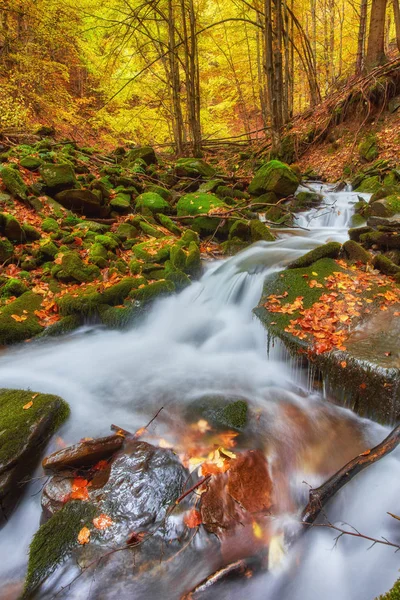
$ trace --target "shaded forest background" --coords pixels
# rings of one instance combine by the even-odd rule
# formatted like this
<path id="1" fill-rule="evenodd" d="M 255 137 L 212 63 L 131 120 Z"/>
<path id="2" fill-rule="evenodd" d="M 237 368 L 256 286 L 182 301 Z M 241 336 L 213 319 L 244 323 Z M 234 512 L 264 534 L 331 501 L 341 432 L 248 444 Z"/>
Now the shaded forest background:
<path id="1" fill-rule="evenodd" d="M 118 141 L 169 146 L 180 155 L 190 151 L 199 156 L 202 146 L 211 140 L 251 140 L 269 137 L 275 146 L 281 142 L 285 126 L 293 117 L 343 89 L 349 82 L 383 64 L 395 62 L 400 44 L 399 0 L 299 0 L 152 0 L 109 0 L 105 6 L 92 0 L 0 0 L 0 129 L 21 128 L 41 124 L 54 125 L 59 133 L 77 138 L 90 136 L 105 143 Z"/>

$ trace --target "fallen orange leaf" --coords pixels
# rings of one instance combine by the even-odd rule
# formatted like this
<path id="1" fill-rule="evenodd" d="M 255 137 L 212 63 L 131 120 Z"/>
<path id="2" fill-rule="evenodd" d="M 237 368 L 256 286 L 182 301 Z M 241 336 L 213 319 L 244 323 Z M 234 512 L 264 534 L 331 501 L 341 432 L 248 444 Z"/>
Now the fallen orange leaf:
<path id="1" fill-rule="evenodd" d="M 103 530 L 111 526 L 113 523 L 112 519 L 107 515 L 105 514 L 101 514 L 100 516 L 93 519 L 93 523 L 96 528 L 100 530 Z"/>
<path id="2" fill-rule="evenodd" d="M 78 543 L 82 545 L 89 543 L 90 539 L 90 530 L 85 526 L 79 531 L 78 538 Z"/>
<path id="3" fill-rule="evenodd" d="M 31 401 L 24 405 L 23 408 L 25 410 L 26 410 L 32 407 L 33 403 L 32 399 Z"/>

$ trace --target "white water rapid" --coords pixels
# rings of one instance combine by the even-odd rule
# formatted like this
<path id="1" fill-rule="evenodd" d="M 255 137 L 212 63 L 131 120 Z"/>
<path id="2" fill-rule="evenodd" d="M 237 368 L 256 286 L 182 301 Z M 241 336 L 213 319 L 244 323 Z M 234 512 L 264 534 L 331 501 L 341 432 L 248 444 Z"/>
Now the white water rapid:
<path id="1" fill-rule="evenodd" d="M 86 436 L 108 435 L 111 422 L 132 431 L 144 425 L 161 406 L 176 413 L 195 397 L 208 392 L 245 397 L 262 415 L 263 430 L 257 432 L 257 443 L 269 449 L 271 457 L 285 454 L 285 471 L 293 496 L 306 503 L 309 485 L 317 485 L 359 451 L 359 446 L 367 448 L 384 438 L 389 430 L 324 400 L 317 392 L 309 392 L 306 373 L 288 359 L 279 347 L 267 354 L 266 332 L 251 312 L 260 299 L 264 278 L 316 246 L 330 240 L 345 241 L 357 195 L 347 191 L 334 194 L 329 186 L 312 185 L 326 197 L 324 206 L 298 216 L 297 223 L 302 229 L 283 229 L 277 242 L 255 244 L 232 259 L 210 264 L 202 278 L 180 294 L 158 301 L 141 327 L 121 332 L 109 331 L 99 328 L 87 328 L 58 340 L 30 343 L 0 355 L 0 387 L 26 388 L 61 395 L 71 406 L 71 417 L 59 433 L 68 445 Z M 369 542 L 345 536 L 334 548 L 335 531 L 315 527 L 291 547 L 279 568 L 243 583 L 230 583 L 218 589 L 218 600 L 322 600 L 371 600 L 391 587 L 398 576 L 400 558 L 391 548 L 377 545 L 368 550 Z M 357 477 L 338 493 L 327 509 L 330 520 L 347 522 L 367 535 L 400 541 L 400 526 L 386 512 L 399 513 L 400 479 L 400 451 L 396 451 Z M 39 525 L 41 479 L 29 485 L 19 506 L 0 533 L 0 584 L 23 577 L 30 540 Z M 287 419 L 282 415 L 282 405 L 296 411 Z M 296 522 L 299 516 L 289 512 L 281 520 Z M 296 414 L 302 415 L 303 426 L 296 422 Z M 68 598 L 78 598 L 71 587 Z M 48 451 L 55 448 L 53 440 Z"/>

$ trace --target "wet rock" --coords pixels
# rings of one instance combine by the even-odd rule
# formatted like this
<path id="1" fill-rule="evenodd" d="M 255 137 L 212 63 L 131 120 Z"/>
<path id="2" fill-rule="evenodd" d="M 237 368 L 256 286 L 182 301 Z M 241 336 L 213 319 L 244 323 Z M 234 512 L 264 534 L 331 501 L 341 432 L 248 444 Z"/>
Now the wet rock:
<path id="1" fill-rule="evenodd" d="M 39 169 L 39 168 L 43 163 L 43 161 L 39 158 L 32 156 L 28 156 L 20 160 L 20 165 L 25 168 L 31 171 L 35 171 Z"/>
<path id="2" fill-rule="evenodd" d="M 211 425 L 219 429 L 233 429 L 237 431 L 243 431 L 247 424 L 248 418 L 248 405 L 246 400 L 242 398 L 232 398 L 224 396 L 214 395 L 206 395 L 193 401 L 189 407 L 187 412 L 188 418 L 192 420 L 205 419 Z"/>
<path id="3" fill-rule="evenodd" d="M 69 414 L 69 407 L 60 397 L 44 394 L 36 394 L 32 391 L 12 390 L 1 389 L 0 394 L 0 526 L 8 518 L 15 507 L 23 489 L 22 480 L 33 471 L 39 458 L 41 450 L 55 430 L 62 424 Z"/>
<path id="4" fill-rule="evenodd" d="M 376 216 L 386 218 L 390 217 L 396 214 L 397 210 L 392 207 L 390 203 L 390 197 L 375 201 L 374 203 L 370 204 L 369 209 L 369 214 L 372 216 Z"/>
<path id="5" fill-rule="evenodd" d="M 352 240 L 358 242 L 360 241 L 360 238 L 363 234 L 372 232 L 373 231 L 372 227 L 368 225 L 369 226 L 365 226 L 353 228 L 349 229 L 348 233 L 351 241 Z"/>
<path id="6" fill-rule="evenodd" d="M 202 494 L 201 507 L 202 522 L 208 531 L 221 535 L 233 530 L 238 526 L 242 527 L 253 520 L 253 515 L 270 514 L 273 503 L 273 487 L 268 465 L 264 454 L 259 450 L 250 450 L 238 455 L 236 459 L 231 460 L 229 470 L 225 473 L 216 476 L 209 482 L 207 491 Z"/>
<path id="7" fill-rule="evenodd" d="M 318 247 L 312 250 L 301 257 L 297 259 L 288 265 L 287 269 L 292 269 L 308 267 L 318 260 L 325 258 L 338 258 L 341 248 L 340 243 L 336 242 L 328 242 L 328 243 Z"/>
<path id="8" fill-rule="evenodd" d="M 168 512 L 190 481 L 189 473 L 182 465 L 176 455 L 170 450 L 155 447 L 144 442 L 127 440 L 124 451 L 113 460 L 107 475 L 107 480 L 100 485 L 94 481 L 87 487 L 89 499 L 83 502 L 65 501 L 71 487 L 71 480 L 56 476 L 47 484 L 44 491 L 45 505 L 56 513 L 36 532 L 31 545 L 25 593 L 27 598 L 57 567 L 70 556 L 91 562 L 93 557 L 105 555 L 112 548 L 125 546 L 129 538 L 140 540 L 143 535 L 153 534 L 135 551 L 124 553 L 131 566 L 127 571 L 122 552 L 113 563 L 114 575 L 124 576 L 124 581 L 140 570 L 140 565 L 144 562 L 160 561 L 160 551 L 164 557 L 172 554 L 182 547 L 187 531 L 182 522 L 168 517 Z M 112 524 L 103 530 L 96 530 L 93 524 L 93 517 L 105 514 L 112 519 Z M 79 547 L 77 540 L 79 532 L 84 525 L 90 529 L 90 542 L 83 548 Z M 100 588 L 110 583 L 110 573 L 105 574 L 104 560 L 99 579 Z M 52 500 L 49 504 L 46 496 Z"/>
<path id="9" fill-rule="evenodd" d="M 67 164 L 49 164 L 41 165 L 40 172 L 41 176 L 50 194 L 56 193 L 76 186 L 76 182 L 75 173 L 73 167 Z"/>
<path id="10" fill-rule="evenodd" d="M 382 249 L 386 250 L 395 249 L 400 249 L 400 237 L 397 231 L 373 231 L 362 234 L 360 237 L 360 241 L 364 247 L 369 248 L 375 246 Z"/>
<path id="11" fill-rule="evenodd" d="M 44 459 L 42 463 L 44 469 L 61 470 L 69 467 L 76 468 L 83 466 L 91 466 L 95 464 L 99 461 L 110 457 L 121 448 L 124 442 L 124 438 L 116 434 L 107 437 L 88 440 L 85 440 L 75 445 L 63 449 L 52 454 Z"/>
<path id="12" fill-rule="evenodd" d="M 285 164 L 276 160 L 272 160 L 260 168 L 251 182 L 248 190 L 250 194 L 258 196 L 268 192 L 273 192 L 279 197 L 287 197 L 295 192 L 299 184 L 299 180 L 295 173 Z"/>
<path id="13" fill-rule="evenodd" d="M 299 192 L 291 202 L 290 205 L 292 211 L 297 212 L 308 210 L 319 205 L 323 200 L 323 196 L 315 192 L 303 191 L 304 192 Z"/>
<path id="14" fill-rule="evenodd" d="M 90 217 L 103 217 L 107 216 L 109 212 L 109 208 L 103 205 L 101 199 L 95 194 L 89 190 L 79 189 L 71 189 L 59 192 L 56 196 L 56 201 L 63 206 L 68 209 Z"/>

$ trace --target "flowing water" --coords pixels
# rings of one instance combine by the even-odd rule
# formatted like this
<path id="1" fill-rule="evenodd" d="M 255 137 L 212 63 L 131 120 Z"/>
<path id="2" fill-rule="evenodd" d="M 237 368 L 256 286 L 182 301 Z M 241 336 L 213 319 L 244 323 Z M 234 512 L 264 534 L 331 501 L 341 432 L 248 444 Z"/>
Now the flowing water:
<path id="1" fill-rule="evenodd" d="M 320 186 L 325 198 L 324 206 L 298 216 L 297 225 L 302 228 L 281 230 L 278 242 L 257 243 L 231 259 L 210 264 L 201 280 L 179 294 L 159 301 L 140 327 L 122 332 L 88 328 L 55 341 L 36 343 L 8 351 L 0 357 L 0 387 L 17 387 L 58 394 L 70 403 L 72 415 L 59 434 L 69 445 L 86 436 L 108 435 L 111 422 L 133 431 L 142 426 L 163 405 L 167 414 L 177 415 L 198 396 L 207 393 L 245 397 L 261 416 L 253 442 L 267 452 L 272 469 L 290 492 L 283 493 L 277 527 L 284 523 L 295 527 L 298 514 L 293 507 L 306 504 L 310 485 L 318 485 L 354 455 L 387 436 L 387 429 L 326 401 L 319 393 L 310 389 L 309 378 L 277 343 L 267 354 L 267 334 L 252 313 L 260 298 L 265 277 L 326 240 L 345 241 L 357 195 L 347 191 L 334 194 L 328 186 Z M 389 589 L 397 577 L 400 561 L 393 549 L 377 545 L 368 551 L 369 543 L 360 539 L 345 537 L 334 547 L 335 533 L 328 529 L 314 528 L 294 544 L 278 567 L 243 583 L 228 584 L 218 590 L 218 598 L 262 600 L 369 600 Z M 368 535 L 399 541 L 400 529 L 386 512 L 399 513 L 400 452 L 395 452 L 359 476 L 338 493 L 327 509 L 330 520 L 346 522 Z M 40 521 L 40 481 L 32 481 L 22 502 L 0 534 L 0 581 L 5 582 L 23 576 L 29 542 Z M 171 427 L 172 418 L 157 425 L 164 436 Z M 67 598 L 78 598 L 72 587 Z M 131 594 L 129 598 L 150 597 Z M 190 569 L 185 578 L 190 582 Z M 49 450 L 56 448 L 52 440 Z"/>

